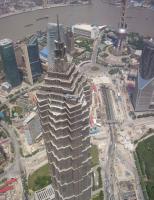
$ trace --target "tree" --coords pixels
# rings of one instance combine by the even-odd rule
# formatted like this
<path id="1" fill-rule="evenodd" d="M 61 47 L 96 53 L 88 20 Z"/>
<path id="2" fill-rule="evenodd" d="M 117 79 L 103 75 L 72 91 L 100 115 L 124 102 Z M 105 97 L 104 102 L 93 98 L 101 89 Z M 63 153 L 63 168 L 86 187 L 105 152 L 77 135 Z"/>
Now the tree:
<path id="1" fill-rule="evenodd" d="M 99 175 L 98 180 L 99 184 L 99 188 L 102 188 L 103 185 L 101 173 L 101 167 L 98 167 L 97 169 L 98 173 L 98 177 Z"/>
<path id="2" fill-rule="evenodd" d="M 51 177 L 49 176 L 40 176 L 38 177 L 37 177 L 34 183 L 35 183 L 35 185 L 33 189 L 36 190 L 43 189 L 41 188 L 45 187 L 51 183 Z"/>
<path id="3" fill-rule="evenodd" d="M 104 200 L 104 195 L 102 189 L 99 194 L 99 200 Z"/>

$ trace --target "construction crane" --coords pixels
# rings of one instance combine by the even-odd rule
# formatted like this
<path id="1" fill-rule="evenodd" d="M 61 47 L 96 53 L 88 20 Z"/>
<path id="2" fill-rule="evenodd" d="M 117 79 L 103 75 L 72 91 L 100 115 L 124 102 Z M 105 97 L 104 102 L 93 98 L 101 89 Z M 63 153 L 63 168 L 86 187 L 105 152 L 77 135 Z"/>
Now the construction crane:
<path id="1" fill-rule="evenodd" d="M 123 51 L 124 44 L 126 37 L 127 30 L 126 15 L 127 4 L 127 0 L 121 0 L 121 14 L 119 26 L 118 31 L 118 39 L 117 50 L 119 53 Z"/>

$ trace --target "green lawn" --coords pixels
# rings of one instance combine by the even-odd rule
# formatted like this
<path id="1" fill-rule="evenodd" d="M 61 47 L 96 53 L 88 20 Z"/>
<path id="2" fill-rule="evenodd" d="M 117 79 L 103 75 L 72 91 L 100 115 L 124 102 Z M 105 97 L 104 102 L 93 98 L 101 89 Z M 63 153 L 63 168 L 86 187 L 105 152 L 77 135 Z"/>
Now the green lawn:
<path id="1" fill-rule="evenodd" d="M 86 38 L 77 38 L 77 41 L 80 41 L 76 44 L 81 48 L 85 48 L 87 52 L 88 51 L 91 52 L 92 50 L 93 40 Z"/>
<path id="2" fill-rule="evenodd" d="M 29 189 L 35 191 L 40 189 L 46 186 L 51 183 L 51 178 L 49 174 L 49 168 L 47 163 L 45 166 L 44 164 L 44 166 L 40 168 L 31 175 L 28 178 L 28 185 Z M 93 167 L 99 164 L 99 162 L 98 149 L 96 145 L 92 145 L 91 151 L 92 161 L 92 167 Z"/>
<path id="3" fill-rule="evenodd" d="M 40 189 L 50 184 L 51 182 L 51 178 L 49 174 L 49 169 L 48 164 L 47 164 L 43 166 L 36 171 L 31 175 L 28 178 L 28 185 L 29 189 L 35 191 Z"/>
<path id="4" fill-rule="evenodd" d="M 151 137 L 139 143 L 138 147 L 137 147 L 136 151 L 138 158 L 141 170 L 142 176 L 141 178 L 144 182 L 148 196 L 149 196 L 149 200 L 154 200 L 154 136 Z"/>
<path id="5" fill-rule="evenodd" d="M 91 150 L 92 163 L 92 167 L 93 167 L 99 164 L 99 158 L 98 147 L 96 145 L 92 145 Z"/>
<path id="6" fill-rule="evenodd" d="M 1 132 L 0 130 L 0 138 L 5 139 L 7 138 L 7 133 L 2 130 Z"/>

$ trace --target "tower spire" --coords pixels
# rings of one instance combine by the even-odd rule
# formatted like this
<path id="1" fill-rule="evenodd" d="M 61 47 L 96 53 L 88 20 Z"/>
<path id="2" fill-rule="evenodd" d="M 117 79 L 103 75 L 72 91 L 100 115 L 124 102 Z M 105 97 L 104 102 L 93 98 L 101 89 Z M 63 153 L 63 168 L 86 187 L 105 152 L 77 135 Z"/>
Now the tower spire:
<path id="1" fill-rule="evenodd" d="M 57 14 L 57 30 L 58 38 L 58 42 L 61 42 L 60 31 L 59 20 L 59 16 Z"/>
<path id="2" fill-rule="evenodd" d="M 64 43 L 61 39 L 60 31 L 59 18 L 57 14 L 57 40 L 55 40 L 55 58 L 64 58 L 65 56 L 65 47 Z"/>
<path id="3" fill-rule="evenodd" d="M 126 15 L 127 3 L 128 0 L 121 0 L 121 10 L 122 8 L 121 14 L 119 27 L 118 34 L 119 39 L 118 40 L 117 49 L 117 53 L 120 54 L 121 54 L 121 53 L 123 50 L 126 39 L 127 31 Z"/>

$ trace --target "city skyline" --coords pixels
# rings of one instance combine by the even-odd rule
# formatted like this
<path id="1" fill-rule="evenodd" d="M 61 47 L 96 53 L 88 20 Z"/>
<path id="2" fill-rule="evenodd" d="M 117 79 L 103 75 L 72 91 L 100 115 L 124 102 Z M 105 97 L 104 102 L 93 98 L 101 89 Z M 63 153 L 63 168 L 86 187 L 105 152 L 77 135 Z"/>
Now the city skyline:
<path id="1" fill-rule="evenodd" d="M 150 1 L 111 0 L 107 2 L 100 0 L 53 0 L 37 1 L 33 0 L 12 2 L 0 0 L 0 141 L 0 199 L 7 200 L 124 200 L 154 200 L 153 186 L 154 182 L 153 170 L 154 166 L 154 134 L 154 33 L 153 22 L 154 18 L 153 6 Z"/>

